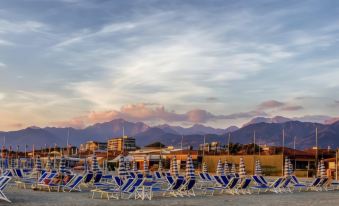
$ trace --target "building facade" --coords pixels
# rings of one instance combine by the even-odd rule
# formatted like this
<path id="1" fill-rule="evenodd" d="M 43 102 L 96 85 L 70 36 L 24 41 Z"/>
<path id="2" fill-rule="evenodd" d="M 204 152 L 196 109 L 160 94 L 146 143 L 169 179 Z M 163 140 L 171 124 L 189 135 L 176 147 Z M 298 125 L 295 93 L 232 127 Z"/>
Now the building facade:
<path id="1" fill-rule="evenodd" d="M 135 138 L 126 136 L 122 136 L 124 137 L 113 138 L 108 140 L 107 145 L 109 151 L 117 152 L 128 151 L 132 151 L 136 150 L 136 143 Z"/>

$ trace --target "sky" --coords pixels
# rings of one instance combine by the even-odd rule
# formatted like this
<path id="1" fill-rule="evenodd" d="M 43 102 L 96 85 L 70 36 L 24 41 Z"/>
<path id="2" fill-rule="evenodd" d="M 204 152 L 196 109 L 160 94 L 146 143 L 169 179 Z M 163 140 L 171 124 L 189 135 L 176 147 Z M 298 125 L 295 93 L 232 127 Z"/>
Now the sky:
<path id="1" fill-rule="evenodd" d="M 302 120 L 319 122 L 339 116 L 339 2 L 334 0 L 292 1 L 279 1 L 263 0 L 259 1 L 219 0 L 173 0 L 169 1 L 139 0 L 110 1 L 105 0 L 12 0 L 0 2 L 0 131 L 17 130 L 31 125 L 64 127 L 71 126 L 79 128 L 92 124 L 118 118 L 134 121 L 142 121 L 151 125 L 162 124 L 189 126 L 197 123 L 222 128 L 232 125 L 240 126 L 256 116 L 271 117 L 278 115 Z"/>

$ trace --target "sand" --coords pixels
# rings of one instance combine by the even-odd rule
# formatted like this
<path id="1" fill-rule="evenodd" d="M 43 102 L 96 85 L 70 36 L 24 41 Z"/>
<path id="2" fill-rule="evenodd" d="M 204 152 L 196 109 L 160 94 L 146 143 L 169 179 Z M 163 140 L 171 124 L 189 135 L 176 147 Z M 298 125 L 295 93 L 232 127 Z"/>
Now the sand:
<path id="1" fill-rule="evenodd" d="M 226 194 L 211 196 L 200 196 L 188 198 L 158 197 L 153 200 L 117 200 L 113 199 L 109 200 L 105 199 L 91 199 L 89 191 L 66 193 L 35 191 L 28 189 L 19 189 L 15 187 L 9 187 L 5 192 L 8 198 L 12 201 L 12 205 L 16 205 L 37 206 L 41 205 L 58 206 L 71 206 L 75 205 L 92 206 L 118 205 L 125 206 L 146 206 L 150 205 L 159 206 L 203 206 L 228 205 L 232 206 L 239 205 L 253 206 L 280 205 L 300 205 L 304 206 L 313 205 L 339 205 L 339 191 L 315 192 L 299 192 L 279 194 L 268 193 L 247 195 L 233 195 Z M 0 205 L 11 205 L 1 200 L 0 200 Z"/>

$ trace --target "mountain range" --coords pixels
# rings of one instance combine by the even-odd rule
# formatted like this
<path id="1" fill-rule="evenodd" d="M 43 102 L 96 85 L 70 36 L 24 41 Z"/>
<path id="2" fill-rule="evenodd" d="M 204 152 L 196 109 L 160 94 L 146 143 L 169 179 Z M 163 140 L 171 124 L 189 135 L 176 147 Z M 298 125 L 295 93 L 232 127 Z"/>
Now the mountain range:
<path id="1" fill-rule="evenodd" d="M 4 137 L 5 144 L 14 146 L 19 145 L 22 149 L 26 143 L 30 148 L 33 144 L 38 148 L 47 145 L 52 146 L 56 144 L 61 146 L 65 146 L 68 138 L 69 143 L 77 146 L 91 140 L 105 142 L 109 138 L 122 136 L 124 130 L 125 135 L 132 136 L 136 138 L 137 145 L 141 147 L 154 142 L 159 141 L 166 145 L 180 146 L 182 141 L 184 147 L 190 145 L 196 148 L 203 142 L 204 137 L 206 137 L 206 142 L 217 141 L 226 144 L 229 134 L 231 138 L 231 142 L 246 144 L 253 142 L 254 132 L 256 136 L 256 142 L 262 144 L 275 145 L 277 146 L 282 144 L 282 131 L 284 128 L 285 134 L 285 146 L 293 147 L 294 136 L 296 139 L 296 144 L 299 149 L 311 147 L 315 145 L 315 128 L 318 128 L 318 138 L 319 146 L 324 148 L 328 146 L 335 148 L 339 146 L 339 122 L 335 122 L 331 124 L 323 124 L 317 123 L 296 121 L 283 117 L 275 117 L 273 118 L 255 118 L 240 128 L 233 126 L 223 129 L 218 129 L 197 124 L 187 128 L 178 126 L 171 126 L 166 124 L 155 126 L 150 126 L 144 123 L 140 122 L 133 123 L 122 119 L 117 119 L 107 122 L 94 124 L 83 129 L 47 127 L 43 128 L 35 127 L 30 127 L 16 131 L 0 132 L 0 138 Z"/>

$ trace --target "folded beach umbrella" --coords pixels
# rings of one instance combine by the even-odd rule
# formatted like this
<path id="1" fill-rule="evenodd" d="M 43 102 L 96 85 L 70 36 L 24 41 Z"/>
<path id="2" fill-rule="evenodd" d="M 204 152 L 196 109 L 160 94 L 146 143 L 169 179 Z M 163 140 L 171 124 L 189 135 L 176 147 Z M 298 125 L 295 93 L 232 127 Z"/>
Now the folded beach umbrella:
<path id="1" fill-rule="evenodd" d="M 260 176 L 262 175 L 262 171 L 260 161 L 258 160 L 256 160 L 255 173 L 255 175 Z"/>
<path id="2" fill-rule="evenodd" d="M 171 174 L 176 177 L 180 175 L 179 174 L 177 162 L 176 156 L 175 155 L 172 159 L 172 163 Z"/>
<path id="3" fill-rule="evenodd" d="M 186 178 L 191 178 L 191 179 L 195 178 L 195 171 L 191 155 L 188 155 L 186 163 Z"/>
<path id="4" fill-rule="evenodd" d="M 217 175 L 224 175 L 225 173 L 224 174 L 224 169 L 223 165 L 221 161 L 221 159 L 219 159 L 218 162 L 216 171 Z"/>
<path id="5" fill-rule="evenodd" d="M 97 158 L 95 153 L 93 153 L 92 160 L 92 168 L 91 168 L 93 172 L 99 172 L 100 171 Z"/>
<path id="6" fill-rule="evenodd" d="M 285 157 L 284 166 L 284 176 L 286 177 L 290 176 L 289 171 L 289 162 L 288 157 Z"/>
<path id="7" fill-rule="evenodd" d="M 143 164 L 144 168 L 144 173 L 145 175 L 149 175 L 149 171 L 148 162 L 145 156 L 144 158 Z"/>
<path id="8" fill-rule="evenodd" d="M 10 165 L 12 169 L 14 169 L 16 165 L 15 160 L 14 158 L 11 158 L 11 164 Z"/>
<path id="9" fill-rule="evenodd" d="M 119 159 L 119 162 L 118 175 L 123 177 L 127 176 L 127 172 L 125 166 L 124 156 L 122 154 Z"/>
<path id="10" fill-rule="evenodd" d="M 208 167 L 206 162 L 203 162 L 203 168 L 202 169 L 203 173 L 208 173 Z"/>
<path id="11" fill-rule="evenodd" d="M 158 170 L 160 173 L 163 169 L 162 162 L 163 161 L 159 160 L 158 169 Z"/>
<path id="12" fill-rule="evenodd" d="M 246 173 L 244 161 L 242 157 L 240 157 L 239 170 L 239 176 L 242 178 L 246 177 Z"/>
<path id="13" fill-rule="evenodd" d="M 236 167 L 234 161 L 232 164 L 231 170 L 231 174 L 235 174 L 236 172 Z"/>
<path id="14" fill-rule="evenodd" d="M 138 171 L 137 162 L 135 161 L 133 161 L 132 170 L 133 172 L 137 172 Z"/>
<path id="15" fill-rule="evenodd" d="M 63 174 L 66 172 L 66 161 L 63 154 L 62 155 L 60 159 L 59 168 L 59 172 Z"/>
<path id="16" fill-rule="evenodd" d="M 22 166 L 21 163 L 21 160 L 19 156 L 17 159 L 16 165 L 19 170 Z"/>
<path id="17" fill-rule="evenodd" d="M 35 162 L 35 169 L 34 167 L 35 171 L 40 172 L 42 170 L 42 166 L 40 158 L 40 156 L 38 156 Z"/>
<path id="18" fill-rule="evenodd" d="M 326 177 L 327 175 L 326 176 L 326 171 L 324 163 L 324 162 L 323 158 L 320 162 L 320 169 L 321 177 Z"/>
<path id="19" fill-rule="evenodd" d="M 130 166 L 130 162 L 127 160 L 126 162 L 125 160 L 125 165 L 126 171 L 130 171 L 131 170 Z M 126 157 L 126 159 L 127 159 L 127 158 Z"/>
<path id="20" fill-rule="evenodd" d="M 229 162 L 225 161 L 224 166 L 224 174 L 226 174 L 226 175 L 230 173 L 230 172 L 229 168 L 228 163 Z"/>
<path id="21" fill-rule="evenodd" d="M 45 168 L 48 172 L 49 171 L 52 169 L 50 155 L 48 155 L 48 156 Z"/>

